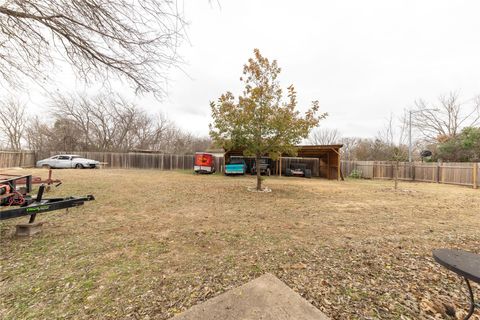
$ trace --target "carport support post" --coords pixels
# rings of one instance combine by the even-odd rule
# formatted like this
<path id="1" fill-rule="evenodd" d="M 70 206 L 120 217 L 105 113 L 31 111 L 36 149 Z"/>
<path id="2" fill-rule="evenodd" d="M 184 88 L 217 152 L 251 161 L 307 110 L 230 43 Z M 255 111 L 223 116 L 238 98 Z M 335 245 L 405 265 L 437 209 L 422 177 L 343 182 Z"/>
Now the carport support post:
<path id="1" fill-rule="evenodd" d="M 330 180 L 330 172 L 331 168 L 330 163 L 330 152 L 328 152 L 327 155 L 327 179 Z"/>
<path id="2" fill-rule="evenodd" d="M 280 155 L 279 160 L 279 175 L 281 178 L 282 172 L 282 158 Z"/>
<path id="3" fill-rule="evenodd" d="M 338 158 L 337 173 L 337 181 L 340 181 L 340 174 L 341 168 L 340 155 L 338 155 L 338 156 L 337 160 Z"/>
<path id="4" fill-rule="evenodd" d="M 333 148 L 331 148 L 337 155 L 337 181 L 340 181 L 341 165 L 341 156 L 340 152 Z M 320 157 L 319 160 L 320 162 Z"/>

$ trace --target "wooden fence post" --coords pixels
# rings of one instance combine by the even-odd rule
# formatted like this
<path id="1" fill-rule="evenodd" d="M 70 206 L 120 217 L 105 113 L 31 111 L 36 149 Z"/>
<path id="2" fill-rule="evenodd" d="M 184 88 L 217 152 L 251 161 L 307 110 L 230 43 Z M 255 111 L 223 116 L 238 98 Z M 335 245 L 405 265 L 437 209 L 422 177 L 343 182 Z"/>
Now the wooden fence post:
<path id="1" fill-rule="evenodd" d="M 398 187 L 398 172 L 399 162 L 398 159 L 395 163 L 394 170 L 395 171 L 394 176 L 394 187 L 396 191 Z"/>
<path id="2" fill-rule="evenodd" d="M 477 189 L 478 185 L 477 181 L 478 171 L 478 165 L 477 163 L 473 163 L 473 188 L 476 189 Z"/>
<path id="3" fill-rule="evenodd" d="M 436 183 L 440 183 L 440 164 L 441 163 L 437 162 L 437 165 L 435 169 L 436 169 L 436 178 L 435 176 Z"/>

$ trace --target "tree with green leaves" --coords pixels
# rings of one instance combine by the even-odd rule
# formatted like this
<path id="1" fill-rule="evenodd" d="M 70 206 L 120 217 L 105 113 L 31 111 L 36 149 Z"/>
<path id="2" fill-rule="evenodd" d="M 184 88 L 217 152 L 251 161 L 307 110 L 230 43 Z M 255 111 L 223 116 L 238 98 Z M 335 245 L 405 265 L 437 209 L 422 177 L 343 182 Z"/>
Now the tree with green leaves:
<path id="1" fill-rule="evenodd" d="M 436 158 L 446 161 L 480 161 L 480 127 L 466 127 L 462 129 L 461 133 L 453 137 L 445 139 L 438 145 Z"/>
<path id="2" fill-rule="evenodd" d="M 310 130 L 318 125 L 319 121 L 327 116 L 326 112 L 319 114 L 319 106 L 318 101 L 313 101 L 311 106 L 303 115 L 296 109 L 297 103 L 297 94 L 292 84 L 287 89 L 287 97 L 284 97 L 278 79 L 281 70 L 278 66 L 276 59 L 271 62 L 266 58 L 262 56 L 259 50 L 255 48 L 254 55 L 243 68 L 243 75 L 240 79 L 244 84 L 243 94 L 236 99 L 231 92 L 227 92 L 220 97 L 217 102 L 210 103 L 213 122 L 210 125 L 210 135 L 216 145 L 222 147 L 226 150 L 237 149 L 244 149 L 244 156 L 254 156 L 258 165 L 262 156 L 268 156 L 275 160 L 283 153 L 294 156 L 298 153 L 296 146 L 304 139 L 308 137 Z M 262 190 L 260 170 L 256 170 L 257 178 L 257 190 Z"/>

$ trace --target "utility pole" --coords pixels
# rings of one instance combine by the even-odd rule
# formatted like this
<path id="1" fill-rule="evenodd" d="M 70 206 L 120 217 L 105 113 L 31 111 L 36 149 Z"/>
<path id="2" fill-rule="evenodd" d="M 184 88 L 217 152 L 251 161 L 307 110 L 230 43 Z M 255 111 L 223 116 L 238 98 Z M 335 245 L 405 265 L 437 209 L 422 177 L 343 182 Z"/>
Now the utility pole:
<path id="1" fill-rule="evenodd" d="M 409 141 L 408 156 L 408 160 L 410 164 L 412 161 L 412 110 L 409 110 Z"/>

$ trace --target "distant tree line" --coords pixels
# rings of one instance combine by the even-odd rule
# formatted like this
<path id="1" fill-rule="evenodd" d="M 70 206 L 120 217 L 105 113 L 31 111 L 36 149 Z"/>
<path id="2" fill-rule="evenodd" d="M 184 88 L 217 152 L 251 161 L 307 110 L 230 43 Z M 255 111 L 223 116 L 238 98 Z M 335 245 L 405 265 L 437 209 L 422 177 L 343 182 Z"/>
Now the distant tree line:
<path id="1" fill-rule="evenodd" d="M 458 93 L 452 92 L 447 95 L 440 96 L 436 102 L 429 103 L 421 99 L 414 102 L 414 107 L 404 111 L 403 115 L 396 119 L 391 115 L 383 129 L 379 131 L 375 138 L 343 137 L 337 129 L 317 128 L 310 134 L 309 143 L 316 144 L 343 144 L 342 153 L 342 159 L 349 160 L 375 160 L 382 161 L 386 160 L 403 161 L 408 160 L 408 133 L 410 122 L 409 115 L 411 111 L 413 136 L 412 147 L 414 160 L 420 160 L 420 154 L 422 150 L 428 150 L 432 152 L 432 156 L 425 159 L 427 161 L 445 161 L 458 162 L 469 161 L 476 162 L 480 161 L 480 96 L 462 101 Z"/>
<path id="2" fill-rule="evenodd" d="M 342 160 L 363 160 L 368 161 L 372 160 L 383 161 L 406 161 L 408 158 L 408 146 L 406 142 L 407 138 L 406 124 L 402 120 L 398 126 L 395 122 L 392 114 L 382 129 L 378 131 L 377 135 L 373 138 L 343 137 L 339 130 L 319 127 L 312 131 L 308 142 L 312 144 L 321 145 L 342 144 L 341 153 Z"/>
<path id="3" fill-rule="evenodd" d="M 26 110 L 26 106 L 19 101 L 11 100 L 0 103 L 0 124 L 2 128 L 0 135 L 0 148 L 14 150 L 26 149 L 44 151 L 98 151 L 125 152 L 135 150 L 146 150 L 180 154 L 209 149 L 211 142 L 208 137 L 198 137 L 182 130 L 161 113 L 153 114 L 147 112 L 135 104 L 115 94 L 90 96 L 77 94 L 71 95 L 58 95 L 51 99 L 47 117 L 30 116 Z"/>
<path id="4" fill-rule="evenodd" d="M 58 95 L 51 99 L 48 110 L 42 117 L 29 115 L 26 105 L 14 99 L 0 101 L 0 149 L 18 150 L 25 149 L 48 151 L 112 151 L 151 150 L 169 153 L 189 153 L 206 150 L 212 145 L 209 137 L 198 137 L 182 130 L 162 114 L 153 114 L 116 94 L 90 96 L 79 94 L 69 95 Z M 413 160 L 420 160 L 420 151 L 429 149 L 433 154 L 425 161 L 480 161 L 480 98 L 476 97 L 462 102 L 457 93 L 451 93 L 441 97 L 434 103 L 428 103 L 423 100 L 416 100 L 413 108 L 408 110 L 400 117 L 391 116 L 374 138 L 343 137 L 337 129 L 319 128 L 312 131 L 308 142 L 312 144 L 342 144 L 342 160 L 385 160 L 406 161 L 408 157 L 408 112 L 412 110 L 413 148 Z"/>

